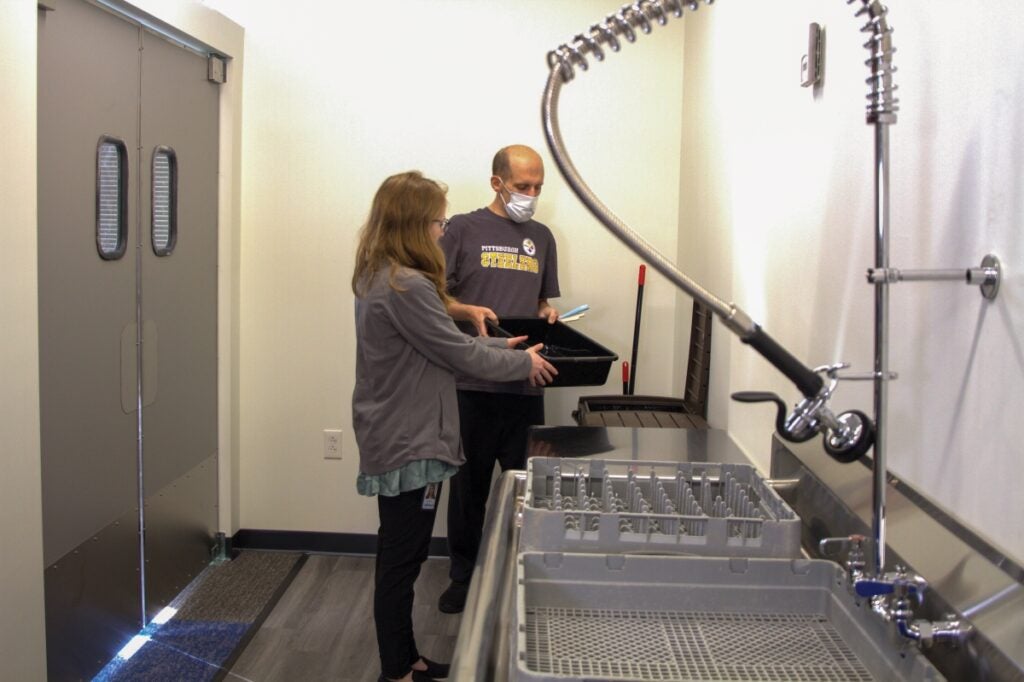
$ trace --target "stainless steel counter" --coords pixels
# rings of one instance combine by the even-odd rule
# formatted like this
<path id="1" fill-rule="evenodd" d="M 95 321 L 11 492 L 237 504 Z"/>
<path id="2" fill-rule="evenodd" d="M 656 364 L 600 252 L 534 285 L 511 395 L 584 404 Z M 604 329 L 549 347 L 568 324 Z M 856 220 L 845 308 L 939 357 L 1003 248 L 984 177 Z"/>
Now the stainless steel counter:
<path id="1" fill-rule="evenodd" d="M 599 456 L 608 459 L 692 462 L 713 462 L 743 464 L 752 464 L 724 430 L 710 429 L 637 428 L 577 426 L 531 427 L 527 448 L 529 456 L 563 457 L 567 458 Z"/>

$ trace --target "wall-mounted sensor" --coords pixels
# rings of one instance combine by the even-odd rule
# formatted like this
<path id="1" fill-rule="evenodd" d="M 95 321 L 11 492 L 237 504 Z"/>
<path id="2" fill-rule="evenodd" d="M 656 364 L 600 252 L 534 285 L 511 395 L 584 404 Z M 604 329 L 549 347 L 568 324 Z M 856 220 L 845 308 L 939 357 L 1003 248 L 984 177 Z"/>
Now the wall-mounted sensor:
<path id="1" fill-rule="evenodd" d="M 809 87 L 817 84 L 821 81 L 822 71 L 821 49 L 822 39 L 822 31 L 820 25 L 816 23 L 810 23 L 808 33 L 808 45 L 807 52 L 801 60 L 801 87 Z"/>

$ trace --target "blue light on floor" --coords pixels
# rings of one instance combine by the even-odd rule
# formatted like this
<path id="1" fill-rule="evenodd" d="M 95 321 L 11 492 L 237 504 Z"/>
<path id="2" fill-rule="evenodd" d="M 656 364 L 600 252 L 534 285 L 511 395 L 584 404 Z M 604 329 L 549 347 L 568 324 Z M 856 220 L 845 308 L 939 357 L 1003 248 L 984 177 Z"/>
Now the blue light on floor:
<path id="1" fill-rule="evenodd" d="M 177 609 L 170 607 L 165 607 L 151 620 L 152 624 L 158 625 L 162 625 L 169 621 L 177 613 Z"/>
<path id="2" fill-rule="evenodd" d="M 149 636 L 140 634 L 135 636 L 117 653 L 116 657 L 121 660 L 128 660 L 151 639 Z"/>
<path id="3" fill-rule="evenodd" d="M 206 682 L 214 679 L 223 663 L 239 644 L 249 627 L 248 623 L 177 620 L 173 618 L 161 625 L 154 621 L 138 635 L 113 659 L 93 678 L 93 682 L 124 682 L 182 680 L 193 682 Z M 141 646 L 133 652 L 128 647 L 137 640 Z"/>
<path id="4" fill-rule="evenodd" d="M 93 682 L 110 682 L 114 679 L 117 672 L 124 664 L 134 656 L 146 645 L 150 643 L 156 631 L 176 613 L 175 609 L 168 607 L 160 612 L 151 622 L 136 635 L 132 637 L 107 665 L 93 678 Z"/>

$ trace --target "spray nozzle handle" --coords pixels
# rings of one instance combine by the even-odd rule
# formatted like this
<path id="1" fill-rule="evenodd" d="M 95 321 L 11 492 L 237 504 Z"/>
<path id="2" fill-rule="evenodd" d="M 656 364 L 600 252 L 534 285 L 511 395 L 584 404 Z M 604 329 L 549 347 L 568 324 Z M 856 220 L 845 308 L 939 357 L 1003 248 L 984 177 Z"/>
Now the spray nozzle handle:
<path id="1" fill-rule="evenodd" d="M 787 427 L 787 407 L 780 397 L 773 392 L 761 391 L 743 391 L 731 394 L 732 399 L 745 403 L 770 402 L 776 404 L 777 412 L 775 423 L 776 429 L 780 435 L 791 442 L 804 442 L 816 436 L 816 431 L 811 429 L 805 429 L 799 432 L 795 432 Z"/>

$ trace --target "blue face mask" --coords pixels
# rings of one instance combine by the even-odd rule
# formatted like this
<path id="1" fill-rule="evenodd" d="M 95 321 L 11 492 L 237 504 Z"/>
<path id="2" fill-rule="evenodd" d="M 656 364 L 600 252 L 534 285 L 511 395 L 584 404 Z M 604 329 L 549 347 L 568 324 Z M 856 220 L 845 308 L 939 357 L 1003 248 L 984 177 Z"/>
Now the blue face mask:
<path id="1" fill-rule="evenodd" d="M 511 192 L 502 180 L 502 185 L 510 194 L 509 202 L 505 202 L 504 197 L 501 197 L 507 214 L 511 220 L 517 223 L 523 223 L 531 219 L 535 212 L 537 201 L 537 197 L 514 192 Z"/>

